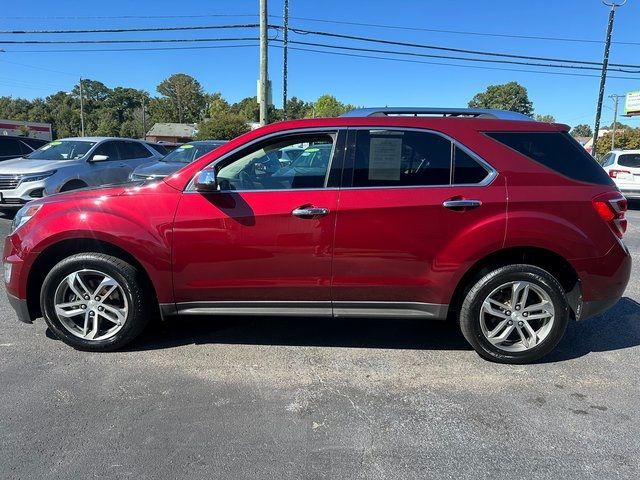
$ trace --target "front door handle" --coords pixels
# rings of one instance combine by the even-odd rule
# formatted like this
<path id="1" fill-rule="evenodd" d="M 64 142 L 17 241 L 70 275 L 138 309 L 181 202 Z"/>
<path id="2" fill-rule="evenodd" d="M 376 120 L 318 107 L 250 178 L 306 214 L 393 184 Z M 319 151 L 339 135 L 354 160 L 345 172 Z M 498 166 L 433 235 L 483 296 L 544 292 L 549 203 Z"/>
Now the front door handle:
<path id="1" fill-rule="evenodd" d="M 455 210 L 469 209 L 476 208 L 482 205 L 482 203 L 480 200 L 464 199 L 454 199 L 450 200 L 447 200 L 442 203 L 443 207 L 450 209 Z"/>
<path id="2" fill-rule="evenodd" d="M 325 216 L 329 213 L 329 209 L 320 207 L 300 207 L 293 210 L 292 213 L 293 216 L 304 218 L 312 218 Z"/>

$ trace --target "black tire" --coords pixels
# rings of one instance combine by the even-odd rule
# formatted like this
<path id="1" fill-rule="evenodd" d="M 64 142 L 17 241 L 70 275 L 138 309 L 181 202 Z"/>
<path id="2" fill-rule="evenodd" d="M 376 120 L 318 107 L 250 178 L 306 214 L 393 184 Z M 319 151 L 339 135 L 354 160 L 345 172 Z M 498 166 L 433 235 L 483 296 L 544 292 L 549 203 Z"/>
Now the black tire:
<path id="1" fill-rule="evenodd" d="M 150 305 L 152 297 L 149 293 L 146 280 L 136 268 L 121 259 L 101 253 L 80 253 L 66 258 L 55 265 L 47 275 L 42 285 L 40 297 L 41 310 L 48 326 L 57 337 L 65 343 L 79 350 L 96 351 L 111 351 L 122 347 L 130 342 L 140 334 L 148 323 L 152 309 Z M 91 340 L 80 338 L 69 331 L 62 323 L 55 312 L 55 293 L 57 288 L 66 277 L 72 273 L 84 269 L 96 270 L 108 275 L 115 280 L 122 288 L 129 308 L 123 326 L 112 337 L 101 340 Z"/>
<path id="2" fill-rule="evenodd" d="M 60 188 L 60 192 L 66 192 L 76 190 L 83 188 L 85 188 L 88 186 L 85 182 L 78 180 L 71 180 L 65 184 Z"/>
<path id="3" fill-rule="evenodd" d="M 459 325 L 465 338 L 482 358 L 499 363 L 514 364 L 524 364 L 533 362 L 545 356 L 555 348 L 565 333 L 570 317 L 570 310 L 564 290 L 556 278 L 545 270 L 536 266 L 524 264 L 516 264 L 495 269 L 475 281 L 468 291 L 461 308 L 459 318 Z M 533 283 L 542 289 L 549 297 L 554 307 L 554 322 L 546 337 L 537 345 L 527 350 L 519 352 L 509 352 L 494 346 L 484 335 L 481 328 L 480 312 L 484 301 L 490 293 L 502 285 L 514 281 L 525 281 Z"/>

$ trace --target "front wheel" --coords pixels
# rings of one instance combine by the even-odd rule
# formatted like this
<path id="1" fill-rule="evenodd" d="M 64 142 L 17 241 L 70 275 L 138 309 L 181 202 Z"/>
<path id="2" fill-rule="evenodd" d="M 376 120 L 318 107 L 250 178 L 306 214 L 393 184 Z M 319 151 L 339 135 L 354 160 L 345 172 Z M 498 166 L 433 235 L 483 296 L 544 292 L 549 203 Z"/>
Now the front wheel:
<path id="1" fill-rule="evenodd" d="M 116 257 L 97 253 L 83 253 L 70 256 L 54 266 L 44 280 L 40 298 L 41 308 L 46 322 L 55 335 L 70 346 L 81 350 L 104 351 L 114 350 L 123 346 L 132 340 L 143 330 L 149 319 L 148 299 L 145 295 L 144 283 L 135 267 Z"/>
<path id="2" fill-rule="evenodd" d="M 554 349 L 565 333 L 569 319 L 569 307 L 564 291 L 556 278 L 547 271 L 532 265 L 520 264 L 501 267 L 487 274 L 475 282 L 469 291 L 462 305 L 459 320 L 463 335 L 481 357 L 495 362 L 518 364 L 536 361 Z"/>

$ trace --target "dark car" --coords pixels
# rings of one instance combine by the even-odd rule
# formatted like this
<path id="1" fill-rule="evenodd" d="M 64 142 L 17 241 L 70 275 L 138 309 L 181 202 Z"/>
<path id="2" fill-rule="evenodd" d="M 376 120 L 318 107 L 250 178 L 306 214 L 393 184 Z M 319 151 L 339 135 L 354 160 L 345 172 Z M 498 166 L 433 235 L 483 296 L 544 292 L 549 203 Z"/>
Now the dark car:
<path id="1" fill-rule="evenodd" d="M 173 316 L 291 316 L 308 325 L 322 317 L 454 321 L 481 357 L 502 363 L 528 363 L 554 350 L 572 320 L 584 320 L 608 309 L 623 295 L 631 273 L 631 256 L 624 243 L 626 201 L 609 176 L 569 134 L 567 125 L 538 122 L 515 112 L 475 109 L 361 109 L 341 118 L 321 118 L 274 123 L 243 135 L 155 183 L 70 192 L 28 202 L 15 216 L 4 250 L 4 282 L 19 320 L 29 323 L 43 315 L 52 334 L 75 348 L 100 351 L 121 348 L 140 334 L 149 320 Z M 280 167 L 281 151 L 301 145 L 306 149 L 289 167 Z M 394 323 L 391 329 L 406 328 L 407 323 Z"/>
<path id="2" fill-rule="evenodd" d="M 130 176 L 130 180 L 135 181 L 145 181 L 161 179 L 173 173 L 196 159 L 226 143 L 225 141 L 215 141 L 196 141 L 184 144 L 175 149 L 159 160 L 141 165 L 132 172 Z"/>
<path id="3" fill-rule="evenodd" d="M 31 153 L 35 150 L 47 144 L 48 141 L 28 137 L 8 136 L 0 136 L 0 161 L 22 157 Z"/>

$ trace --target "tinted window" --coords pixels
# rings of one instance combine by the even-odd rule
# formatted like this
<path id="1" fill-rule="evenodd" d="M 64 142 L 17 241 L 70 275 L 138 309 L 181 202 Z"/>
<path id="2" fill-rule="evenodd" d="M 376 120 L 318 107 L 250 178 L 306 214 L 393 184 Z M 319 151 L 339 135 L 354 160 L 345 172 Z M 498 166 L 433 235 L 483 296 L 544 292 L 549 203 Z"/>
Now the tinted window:
<path id="1" fill-rule="evenodd" d="M 27 144 L 33 150 L 37 149 L 43 146 L 48 143 L 47 141 L 33 138 L 25 138 L 21 139 L 22 142 Z"/>
<path id="2" fill-rule="evenodd" d="M 311 188 L 324 188 L 330 163 L 334 140 L 334 136 L 329 134 L 314 134 L 312 135 L 296 136 L 266 144 L 258 148 L 253 148 L 230 160 L 230 162 L 218 169 L 217 176 L 221 190 L 269 190 Z M 282 151 L 296 145 L 304 150 L 295 162 L 283 167 L 281 163 Z"/>
<path id="3" fill-rule="evenodd" d="M 488 136 L 513 149 L 531 159 L 572 179 L 595 184 L 609 185 L 613 183 L 607 174 L 595 160 L 569 134 L 560 132 L 498 132 L 496 133 L 487 133 Z"/>
<path id="4" fill-rule="evenodd" d="M 99 155 L 106 155 L 109 161 L 118 160 L 120 159 L 120 155 L 117 148 L 115 141 L 107 141 L 98 146 L 94 152 L 93 152 L 92 156 Z"/>
<path id="5" fill-rule="evenodd" d="M 600 162 L 603 167 L 609 166 L 613 164 L 615 159 L 615 154 L 611 153 L 609 153 L 602 158 Z"/>
<path id="6" fill-rule="evenodd" d="M 618 165 L 631 168 L 640 168 L 640 154 L 623 154 L 618 157 Z"/>
<path id="7" fill-rule="evenodd" d="M 136 142 L 118 142 L 121 156 L 123 160 L 130 159 L 147 158 L 152 156 L 152 153 L 140 143 Z"/>
<path id="8" fill-rule="evenodd" d="M 158 153 L 162 155 L 166 155 L 168 152 L 168 150 L 163 146 L 159 144 L 156 144 L 148 143 L 146 144 Z"/>
<path id="9" fill-rule="evenodd" d="M 353 187 L 450 185 L 451 150 L 452 146 L 450 141 L 438 135 L 424 132 L 380 130 L 358 130 L 356 136 L 353 181 Z"/>
<path id="10" fill-rule="evenodd" d="M 456 146 L 454 149 L 454 167 L 453 184 L 474 184 L 482 182 L 487 177 L 489 172 L 468 154 L 463 150 Z"/>
<path id="11" fill-rule="evenodd" d="M 19 141 L 14 139 L 0 139 L 0 156 L 11 156 L 20 157 L 22 154 L 21 146 Z"/>

